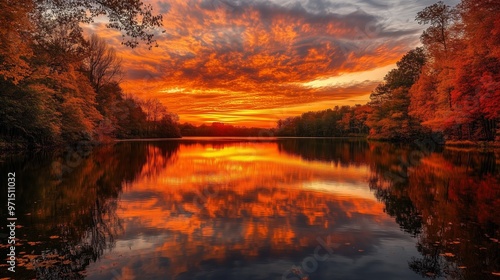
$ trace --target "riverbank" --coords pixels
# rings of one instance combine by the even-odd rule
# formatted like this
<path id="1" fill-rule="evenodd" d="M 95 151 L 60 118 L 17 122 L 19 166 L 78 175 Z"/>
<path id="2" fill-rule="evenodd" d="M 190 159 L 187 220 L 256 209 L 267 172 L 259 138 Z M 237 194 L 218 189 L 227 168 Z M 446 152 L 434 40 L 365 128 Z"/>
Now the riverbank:
<path id="1" fill-rule="evenodd" d="M 167 139 L 178 140 L 183 138 L 181 137 L 174 137 L 152 138 L 113 138 L 108 137 L 96 140 L 83 139 L 79 141 L 72 143 L 56 143 L 49 145 L 36 145 L 31 143 L 20 141 L 8 141 L 0 140 L 0 152 L 24 152 L 28 151 L 49 150 L 56 150 L 72 148 L 80 148 L 78 147 L 109 145 L 121 141 L 138 141 L 143 140 L 145 141 L 153 139 Z"/>
<path id="2" fill-rule="evenodd" d="M 500 141 L 480 141 L 460 140 L 447 140 L 444 145 L 448 147 L 453 147 L 472 148 L 500 148 Z"/>
<path id="3" fill-rule="evenodd" d="M 82 143 L 53 145 L 47 146 L 31 146 L 27 143 L 19 142 L 10 142 L 0 141 L 0 151 L 3 152 L 12 153 L 25 151 L 48 150 L 60 149 L 65 147 L 82 145 Z M 450 148 L 469 148 L 476 149 L 474 148 L 485 149 L 500 149 L 500 141 L 490 141 L 448 140 L 443 143 L 435 143 Z M 137 141 L 148 141 L 156 139 L 162 139 L 179 140 L 181 139 L 190 140 L 198 138 L 225 138 L 223 137 L 191 137 L 158 138 L 147 138 L 125 139 L 107 139 L 104 141 L 85 141 L 84 145 L 89 145 L 94 146 L 111 144 L 116 142 Z M 352 136 L 348 137 L 332 137 L 335 138 L 349 138 L 358 139 L 363 138 L 369 141 L 378 142 L 403 143 L 408 143 L 408 141 L 398 141 L 387 139 L 362 136 Z M 259 139 L 264 139 L 295 138 L 331 138 L 329 137 L 256 137 Z M 249 138 L 247 137 L 224 137 L 227 138 Z"/>

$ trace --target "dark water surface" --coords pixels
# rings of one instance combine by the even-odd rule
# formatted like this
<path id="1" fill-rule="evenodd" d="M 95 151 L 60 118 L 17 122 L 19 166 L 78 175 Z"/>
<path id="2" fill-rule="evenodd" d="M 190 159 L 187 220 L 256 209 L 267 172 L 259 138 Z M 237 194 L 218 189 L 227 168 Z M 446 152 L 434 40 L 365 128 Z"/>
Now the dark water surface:
<path id="1" fill-rule="evenodd" d="M 157 141 L 123 142 L 104 147 L 82 147 L 61 153 L 5 157 L 0 164 L 2 201 L 7 201 L 7 172 L 16 172 L 17 262 L 16 273 L 8 273 L 6 261 L 2 262 L 0 275 L 17 279 L 293 279 L 500 279 L 500 206 L 500 152 L 440 148 L 427 144 L 397 145 L 346 139 L 277 139 L 266 141 L 242 141 L 228 138 Z M 6 252 L 6 227 L 2 226 L 2 252 Z M 6 203 L 2 203 L 2 225 L 6 224 L 7 214 Z"/>

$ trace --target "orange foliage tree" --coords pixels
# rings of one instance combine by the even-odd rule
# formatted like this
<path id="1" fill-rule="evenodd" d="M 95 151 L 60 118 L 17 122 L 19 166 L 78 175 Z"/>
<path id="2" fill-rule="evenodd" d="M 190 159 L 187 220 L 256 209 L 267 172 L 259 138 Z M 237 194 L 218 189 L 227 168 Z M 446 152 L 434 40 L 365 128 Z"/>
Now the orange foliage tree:
<path id="1" fill-rule="evenodd" d="M 423 125 L 443 134 L 451 139 L 484 140 L 492 141 L 497 138 L 500 115 L 500 23 L 496 16 L 500 11 L 500 5 L 493 0 L 484 0 L 478 1 L 464 0 L 455 8 L 451 8 L 440 2 L 425 9 L 416 16 L 419 23 L 430 23 L 431 25 L 423 34 L 422 39 L 428 60 L 418 80 L 410 90 L 410 99 L 409 114 L 419 120 Z"/>
<path id="2" fill-rule="evenodd" d="M 372 93 L 370 97 L 371 101 L 369 104 L 373 110 L 367 119 L 367 123 L 370 128 L 370 138 L 381 138 L 391 140 L 403 140 L 413 138 L 419 131 L 419 126 L 413 117 L 408 114 L 408 108 L 410 104 L 410 96 L 408 91 L 418 78 L 421 72 L 422 67 L 425 63 L 426 59 L 423 48 L 417 48 L 408 52 L 397 64 L 397 68 L 390 71 L 384 78 L 384 83 L 380 84 Z"/>

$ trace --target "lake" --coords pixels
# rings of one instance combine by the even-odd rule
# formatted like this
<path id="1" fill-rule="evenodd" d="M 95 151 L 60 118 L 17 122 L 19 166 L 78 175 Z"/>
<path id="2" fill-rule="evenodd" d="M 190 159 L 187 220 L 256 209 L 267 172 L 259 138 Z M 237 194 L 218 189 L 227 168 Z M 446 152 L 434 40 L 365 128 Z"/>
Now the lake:
<path id="1" fill-rule="evenodd" d="M 129 141 L 101 147 L 93 147 L 83 143 L 78 147 L 59 152 L 4 157 L 0 165 L 2 201 L 7 201 L 7 173 L 16 173 L 16 273 L 7 272 L 7 264 L 3 261 L 0 275 L 17 279 L 273 279 L 500 279 L 500 152 L 438 147 L 429 142 L 415 142 L 407 145 L 369 142 L 358 139 L 280 139 L 192 138 L 179 140 Z M 1 210 L 4 225 L 8 217 L 5 203 Z M 7 243 L 6 227 L 2 226 L 2 245 Z"/>

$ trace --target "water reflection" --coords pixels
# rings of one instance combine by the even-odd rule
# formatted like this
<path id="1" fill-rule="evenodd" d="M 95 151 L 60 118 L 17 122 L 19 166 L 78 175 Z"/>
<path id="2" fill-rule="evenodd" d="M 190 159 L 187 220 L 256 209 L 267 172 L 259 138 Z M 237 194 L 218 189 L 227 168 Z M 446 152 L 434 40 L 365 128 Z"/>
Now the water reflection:
<path id="1" fill-rule="evenodd" d="M 366 254 L 374 253 L 381 239 L 394 234 L 383 228 L 393 222 L 383 212 L 383 205 L 377 202 L 366 186 L 369 170 L 367 166 L 320 160 L 306 161 L 299 156 L 281 152 L 275 143 L 239 143 L 201 142 L 180 145 L 174 162 L 167 164 L 160 156 L 148 163 L 148 168 L 164 169 L 153 176 L 138 176 L 135 181 L 129 184 L 121 197 L 121 207 L 119 214 L 127 228 L 113 254 L 123 254 L 123 258 L 100 262 L 101 266 L 112 267 L 112 261 L 119 261 L 119 267 L 130 268 L 119 272 L 122 277 L 153 277 L 161 275 L 191 279 L 196 277 L 214 279 L 232 278 L 234 273 L 264 279 L 273 275 L 278 278 L 295 263 L 313 252 L 318 243 L 316 239 L 319 235 L 340 246 L 336 249 L 339 255 L 352 260 L 362 258 L 361 250 Z M 100 274 L 96 273 L 95 277 L 108 278 L 108 273 Z M 327 273 L 316 272 L 322 277 L 329 277 Z"/>
<path id="2" fill-rule="evenodd" d="M 189 140 L 185 141 L 128 142 L 96 149 L 61 180 L 54 177 L 50 168 L 54 155 L 7 159 L 0 167 L 2 174 L 14 169 L 19 175 L 17 194 L 20 205 L 21 243 L 17 252 L 23 252 L 22 264 L 16 277 L 52 279 L 298 279 L 298 274 L 308 275 L 310 279 L 413 279 L 444 277 L 454 279 L 487 279 L 499 271 L 499 220 L 496 210 L 500 205 L 498 156 L 491 152 L 437 150 L 415 160 L 408 160 L 415 148 L 355 140 L 309 139 L 289 139 L 265 142 Z M 286 274 L 292 268 L 302 267 L 302 273 Z M 319 244 L 323 258 L 313 259 Z"/>
<path id="3" fill-rule="evenodd" d="M 150 159 L 146 152 L 147 146 L 135 143 L 131 143 L 118 147 L 107 147 L 96 149 L 85 158 L 77 161 L 64 174 L 62 178 L 54 174 L 54 162 L 63 161 L 69 157 L 65 151 L 52 154 L 37 153 L 33 155 L 7 157 L 4 164 L 0 164 L 0 173 L 16 171 L 16 212 L 18 228 L 16 232 L 17 241 L 16 246 L 18 265 L 14 279 L 81 279 L 85 277 L 85 270 L 89 264 L 98 260 L 106 250 L 112 249 L 115 244 L 115 238 L 123 232 L 122 220 L 117 216 L 118 196 L 123 190 L 123 186 L 140 175 L 140 171 Z M 164 155 L 171 156 L 176 149 L 170 145 L 161 148 Z M 2 189 L 2 198 L 6 200 L 7 189 Z M 5 218 L 6 213 L 2 212 Z"/>
<path id="4" fill-rule="evenodd" d="M 417 162 L 401 170 L 401 161 L 410 163 L 408 149 L 393 149 L 390 155 L 375 152 L 387 150 L 386 144 L 374 145 L 375 171 L 370 182 L 370 187 L 375 189 L 376 196 L 385 203 L 387 213 L 395 217 L 396 222 L 406 231 L 417 236 L 417 249 L 421 255 L 410 258 L 409 267 L 418 274 L 426 278 L 469 279 L 495 279 L 500 271 L 500 248 L 498 243 L 500 219 L 498 208 L 500 204 L 500 172 L 498 163 L 499 153 L 472 150 L 448 149 L 428 154 Z M 398 176 L 396 181 L 390 171 L 398 170 L 397 174 L 407 174 L 407 176 Z"/>

